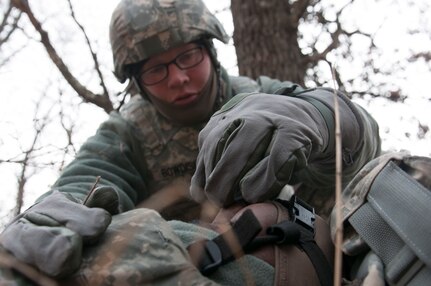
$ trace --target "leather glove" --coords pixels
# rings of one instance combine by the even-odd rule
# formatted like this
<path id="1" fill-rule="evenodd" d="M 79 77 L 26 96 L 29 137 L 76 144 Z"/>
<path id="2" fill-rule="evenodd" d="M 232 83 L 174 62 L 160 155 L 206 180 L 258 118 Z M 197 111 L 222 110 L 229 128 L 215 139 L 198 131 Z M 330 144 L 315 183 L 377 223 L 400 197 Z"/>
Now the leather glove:
<path id="1" fill-rule="evenodd" d="M 325 152 L 329 141 L 328 129 L 322 114 L 311 104 L 305 100 L 289 96 L 270 94 L 253 93 L 239 95 L 235 97 L 214 114 L 199 135 L 199 151 L 196 170 L 192 178 L 190 191 L 193 198 L 200 202 L 207 199 L 225 207 L 237 201 L 245 200 L 250 203 L 260 202 L 269 199 L 275 198 L 283 187 L 291 181 L 293 173 L 307 167 L 309 161 L 314 160 L 316 156 L 326 156 Z"/>
<path id="2" fill-rule="evenodd" d="M 118 195 L 112 187 L 97 187 L 86 200 L 85 205 L 79 202 L 69 194 L 54 191 L 46 197 L 15 218 L 6 228 L 0 236 L 0 243 L 19 260 L 32 265 L 49 275 L 55 277 L 60 277 L 70 274 L 80 266 L 83 245 L 94 243 L 105 231 L 111 221 L 111 213 L 104 209 L 105 205 L 115 213 L 118 209 L 113 207 L 118 200 Z"/>

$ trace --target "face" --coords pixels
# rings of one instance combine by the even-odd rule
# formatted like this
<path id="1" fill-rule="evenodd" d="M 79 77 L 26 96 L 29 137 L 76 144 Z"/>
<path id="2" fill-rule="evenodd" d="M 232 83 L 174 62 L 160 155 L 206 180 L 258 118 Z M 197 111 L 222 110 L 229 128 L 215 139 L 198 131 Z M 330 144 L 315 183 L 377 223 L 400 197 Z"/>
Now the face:
<path id="1" fill-rule="evenodd" d="M 167 118 L 182 123 L 195 123 L 208 117 L 208 113 L 212 111 L 215 99 L 216 98 L 207 92 L 213 89 L 209 87 L 213 69 L 210 57 L 206 48 L 194 43 L 189 43 L 177 47 L 152 57 L 147 60 L 140 70 L 139 79 L 141 86 L 157 109 Z"/>

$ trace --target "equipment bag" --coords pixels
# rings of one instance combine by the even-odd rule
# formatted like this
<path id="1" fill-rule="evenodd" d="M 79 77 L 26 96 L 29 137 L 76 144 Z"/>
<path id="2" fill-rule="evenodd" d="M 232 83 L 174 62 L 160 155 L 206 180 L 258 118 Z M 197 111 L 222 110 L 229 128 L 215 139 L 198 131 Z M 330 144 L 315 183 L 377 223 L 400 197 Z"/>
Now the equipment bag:
<path id="1" fill-rule="evenodd" d="M 356 256 L 371 251 L 379 257 L 384 267 L 385 281 L 391 285 L 427 285 L 431 279 L 431 245 L 428 241 L 431 237 L 431 158 L 411 155 L 404 153 L 388 153 L 369 162 L 343 191 L 343 228 L 344 232 L 343 247 L 344 253 L 350 256 Z M 335 240 L 336 224 L 335 207 L 331 216 L 331 233 Z"/>

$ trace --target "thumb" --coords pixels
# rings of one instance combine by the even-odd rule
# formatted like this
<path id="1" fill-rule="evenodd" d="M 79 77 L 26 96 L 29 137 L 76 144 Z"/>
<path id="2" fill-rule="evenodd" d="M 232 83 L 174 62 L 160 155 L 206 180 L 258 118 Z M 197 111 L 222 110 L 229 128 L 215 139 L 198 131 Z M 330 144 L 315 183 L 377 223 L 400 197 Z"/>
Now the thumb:
<path id="1" fill-rule="evenodd" d="M 107 211 L 112 215 L 120 213 L 119 198 L 118 192 L 114 188 L 110 186 L 100 186 L 95 188 L 92 192 L 89 193 L 83 204 L 90 208 L 101 208 Z"/>

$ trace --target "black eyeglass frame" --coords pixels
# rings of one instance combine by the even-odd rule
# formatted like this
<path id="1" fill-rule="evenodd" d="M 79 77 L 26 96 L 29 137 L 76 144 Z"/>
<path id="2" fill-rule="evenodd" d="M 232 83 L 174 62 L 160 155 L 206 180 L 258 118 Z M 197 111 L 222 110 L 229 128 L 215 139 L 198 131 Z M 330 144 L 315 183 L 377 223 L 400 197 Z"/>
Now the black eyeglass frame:
<path id="1" fill-rule="evenodd" d="M 162 64 L 158 64 L 146 69 L 140 73 L 137 77 L 138 78 L 140 82 L 147 86 L 155 85 L 161 82 L 166 79 L 169 75 L 169 65 L 174 64 L 180 69 L 183 70 L 189 69 L 194 67 L 200 64 L 204 59 L 203 46 L 199 45 L 201 46 L 194 47 L 183 52 L 178 55 L 172 60 L 168 62 Z M 195 50 L 200 51 L 199 54 L 200 58 L 195 62 L 193 64 L 184 66 L 185 65 L 180 62 L 177 60 Z M 158 80 L 149 82 L 144 79 L 145 74 L 152 70 L 156 69 L 157 68 L 163 68 L 164 70 L 164 76 L 159 79 Z"/>

